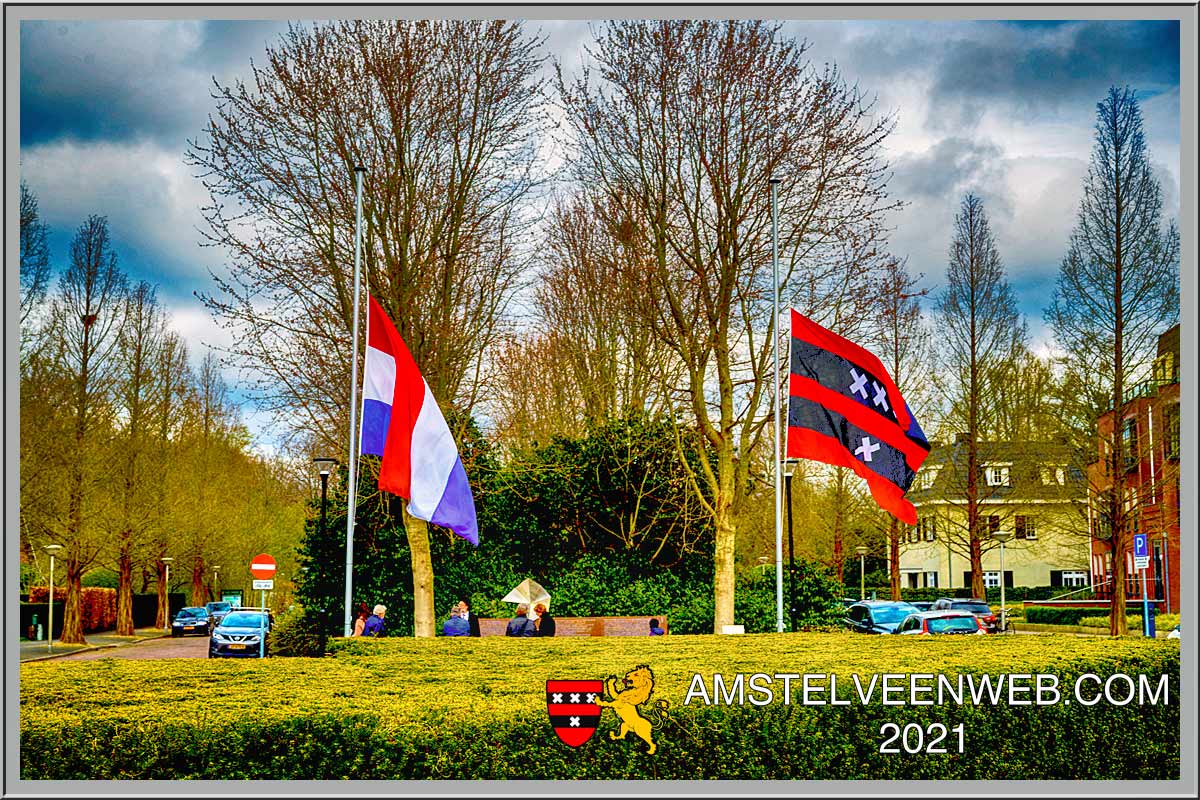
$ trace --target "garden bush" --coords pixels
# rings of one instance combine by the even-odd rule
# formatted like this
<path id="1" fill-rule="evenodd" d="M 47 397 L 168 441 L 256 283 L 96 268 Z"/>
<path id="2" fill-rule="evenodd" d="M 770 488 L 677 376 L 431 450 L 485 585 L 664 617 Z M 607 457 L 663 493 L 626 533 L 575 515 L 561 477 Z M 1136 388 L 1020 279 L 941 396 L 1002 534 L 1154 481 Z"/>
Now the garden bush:
<path id="1" fill-rule="evenodd" d="M 116 628 L 116 590 L 111 588 L 86 586 L 81 589 L 81 607 L 82 625 L 84 633 L 112 630 Z M 47 586 L 31 586 L 29 592 L 29 602 L 35 604 L 48 602 L 49 590 Z M 56 606 L 58 600 L 66 598 L 66 587 L 55 586 Z"/>
<path id="2" fill-rule="evenodd" d="M 1176 779 L 1179 775 L 1179 647 L 1177 642 L 1059 636 L 1019 637 L 865 637 L 844 633 L 767 635 L 572 639 L 331 639 L 332 657 L 254 660 L 42 662 L 21 667 L 20 774 L 23 779 L 655 779 Z M 1041 706 L 978 705 L 884 706 L 877 693 L 869 704 L 802 706 L 799 681 L 792 683 L 792 704 L 725 706 L 683 702 L 697 672 L 709 683 L 714 673 L 837 673 L 841 698 L 849 696 L 850 676 L 886 673 L 980 674 L 1049 673 L 1059 676 L 1065 696 L 1081 673 L 1167 676 L 1168 694 L 1153 705 L 1060 703 Z M 609 740 L 617 718 L 605 709 L 596 736 L 575 750 L 559 742 L 546 717 L 546 679 L 600 679 L 641 665 L 650 665 L 656 677 L 653 698 L 669 701 L 668 718 L 653 734 L 659 751 L 651 757 L 640 739 Z M 965 725 L 965 748 L 961 755 L 880 755 L 883 723 Z"/>
<path id="3" fill-rule="evenodd" d="M 325 630 L 327 621 L 320 612 L 309 611 L 299 606 L 294 606 L 275 618 L 270 635 L 270 647 L 272 656 L 307 656 L 311 657 L 324 655 L 327 639 Z"/>

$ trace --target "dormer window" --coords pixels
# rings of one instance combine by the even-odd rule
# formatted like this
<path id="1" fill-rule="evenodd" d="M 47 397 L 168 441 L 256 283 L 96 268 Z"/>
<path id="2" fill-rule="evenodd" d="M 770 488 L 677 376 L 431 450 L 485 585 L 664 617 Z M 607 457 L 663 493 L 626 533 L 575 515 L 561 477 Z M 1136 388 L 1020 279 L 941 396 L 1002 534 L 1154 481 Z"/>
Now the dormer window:
<path id="1" fill-rule="evenodd" d="M 1067 470 L 1066 465 L 1042 465 L 1040 468 L 1041 484 L 1046 486 L 1055 485 L 1063 486 L 1066 484 Z"/>
<path id="2" fill-rule="evenodd" d="M 985 464 L 984 469 L 985 479 L 988 486 L 997 487 L 1011 487 L 1011 463 L 997 463 L 993 464 Z"/>

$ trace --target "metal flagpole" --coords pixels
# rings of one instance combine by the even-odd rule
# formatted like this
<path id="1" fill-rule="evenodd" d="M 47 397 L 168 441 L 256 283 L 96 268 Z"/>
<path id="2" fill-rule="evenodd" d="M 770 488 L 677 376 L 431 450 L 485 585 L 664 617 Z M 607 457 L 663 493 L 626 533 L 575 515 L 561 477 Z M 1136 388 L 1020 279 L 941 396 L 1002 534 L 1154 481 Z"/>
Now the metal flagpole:
<path id="1" fill-rule="evenodd" d="M 346 542 L 344 636 L 350 637 L 352 629 L 352 581 L 353 559 L 353 536 L 355 521 L 357 477 L 357 421 L 358 401 L 357 397 L 360 283 L 362 203 L 362 180 L 367 168 L 355 165 L 356 199 L 355 251 L 352 337 L 352 369 L 349 442 L 348 507 Z"/>
<path id="2" fill-rule="evenodd" d="M 779 364 L 780 358 L 779 347 L 780 329 L 778 252 L 777 247 L 777 192 L 779 179 L 773 177 L 769 179 L 771 189 L 772 223 L 773 312 L 774 358 L 772 373 L 774 384 L 774 476 L 775 511 L 776 588 L 777 612 L 777 632 L 784 632 L 782 522 L 781 485 L 781 441 Z"/>

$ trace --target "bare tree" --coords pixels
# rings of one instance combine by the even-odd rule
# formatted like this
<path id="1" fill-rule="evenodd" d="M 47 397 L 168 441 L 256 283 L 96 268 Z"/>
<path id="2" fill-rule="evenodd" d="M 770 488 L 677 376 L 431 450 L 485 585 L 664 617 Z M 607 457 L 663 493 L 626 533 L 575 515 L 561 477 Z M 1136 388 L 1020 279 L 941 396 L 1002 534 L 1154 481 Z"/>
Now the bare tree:
<path id="1" fill-rule="evenodd" d="M 37 198 L 23 180 L 20 184 L 20 322 L 23 332 L 32 312 L 45 298 L 50 283 L 50 258 L 46 225 L 40 218 Z"/>
<path id="2" fill-rule="evenodd" d="M 146 542 L 154 508 L 151 498 L 156 484 L 163 480 L 162 474 L 154 470 L 151 458 L 156 382 L 154 373 L 166 324 L 153 287 L 142 281 L 130 291 L 126 299 L 123 325 L 117 334 L 116 375 L 114 399 L 119 426 L 114 441 L 113 454 L 114 470 L 119 476 L 115 493 L 119 498 L 113 519 L 115 551 L 112 555 L 118 577 L 116 630 L 118 635 L 132 635 L 134 631 L 132 606 L 134 562 Z"/>
<path id="3" fill-rule="evenodd" d="M 980 516 L 980 440 L 994 438 L 995 416 L 991 398 L 1016 353 L 1024 346 L 1026 330 L 1018 312 L 981 199 L 967 193 L 955 218 L 955 235 L 949 251 L 947 284 L 937 301 L 941 334 L 941 355 L 945 368 L 941 373 L 942 388 L 950 407 L 949 424 L 965 435 L 965 464 L 954 464 L 955 482 L 961 484 L 966 527 L 947 526 L 947 539 L 962 538 L 971 566 L 973 596 L 984 597 Z"/>
<path id="4" fill-rule="evenodd" d="M 218 279 L 219 292 L 204 297 L 213 311 L 239 333 L 233 357 L 256 374 L 259 403 L 279 413 L 291 430 L 326 452 L 344 452 L 349 415 L 354 211 L 353 166 L 366 167 L 363 209 L 365 229 L 364 258 L 367 287 L 393 319 L 438 401 L 457 404 L 466 421 L 480 392 L 482 355 L 502 332 L 503 314 L 528 258 L 517 247 L 531 220 L 523 204 L 532 186 L 540 95 L 538 42 L 523 35 L 519 24 L 501 21 L 360 20 L 291 28 L 254 71 L 253 83 L 214 87 L 219 108 L 205 130 L 207 141 L 191 144 L 187 160 L 199 170 L 213 202 L 205 209 L 207 242 L 225 249 L 231 260 L 229 277 Z M 424 523 L 406 525 L 413 537 L 414 582 L 433 590 Z M 419 596 L 418 634 L 433 635 L 432 596 Z"/>
<path id="5" fill-rule="evenodd" d="M 807 46 L 784 37 L 779 26 L 758 21 L 611 21 L 596 32 L 597 83 L 589 70 L 569 84 L 559 71 L 558 86 L 574 133 L 572 170 L 577 181 L 601 193 L 613 219 L 631 221 L 626 229 L 645 232 L 647 261 L 626 267 L 628 281 L 642 288 L 642 319 L 677 362 L 683 389 L 671 395 L 677 418 L 695 421 L 679 431 L 680 456 L 701 438 L 713 452 L 691 476 L 693 490 L 715 526 L 714 627 L 733 623 L 735 522 L 746 495 L 752 452 L 762 439 L 773 373 L 772 342 L 778 331 L 771 313 L 768 176 L 780 176 L 785 300 L 821 320 L 849 325 L 865 316 L 887 202 L 880 146 L 891 128 L 891 119 L 872 112 L 857 89 L 846 86 L 833 66 L 818 72 L 803 58 Z"/>
<path id="6" fill-rule="evenodd" d="M 912 277 L 902 259 L 892 259 L 886 265 L 881 279 L 879 309 L 876 317 L 878 326 L 873 337 L 878 343 L 881 360 L 887 367 L 915 417 L 923 418 L 933 405 L 933 394 L 927 390 L 932 356 L 932 340 L 922 318 L 920 300 L 928 291 L 916 288 L 920 276 Z M 895 517 L 888 514 L 885 536 L 888 548 L 890 595 L 893 600 L 900 600 L 900 547 L 906 532 Z"/>
<path id="7" fill-rule="evenodd" d="M 126 281 L 112 247 L 106 218 L 92 215 L 77 231 L 70 246 L 70 260 L 51 310 L 52 335 L 58 343 L 54 368 L 63 379 L 64 396 L 60 397 L 64 436 L 57 444 L 46 442 L 44 468 L 58 469 L 60 502 L 49 502 L 41 507 L 46 533 L 65 546 L 62 556 L 66 586 L 62 638 L 63 643 L 84 643 L 81 610 L 81 581 L 83 573 L 93 564 L 106 543 L 100 523 L 104 516 L 108 445 L 112 427 L 112 396 L 116 374 L 115 350 L 118 332 L 123 322 Z M 49 418 L 37 424 L 54 425 Z"/>
<path id="8" fill-rule="evenodd" d="M 1130 543 L 1129 523 L 1137 512 L 1122 497 L 1127 453 L 1119 418 L 1103 437 L 1095 426 L 1099 417 L 1109 409 L 1117 416 L 1125 404 L 1125 390 L 1148 372 L 1157 335 L 1177 321 L 1179 310 L 1179 235 L 1174 223 L 1163 227 L 1161 187 L 1153 175 L 1144 137 L 1142 118 L 1134 90 L 1112 87 L 1097 108 L 1094 145 L 1076 223 L 1045 318 L 1065 352 L 1065 366 L 1082 412 L 1076 417 L 1090 441 L 1099 441 L 1103 470 L 1102 485 L 1098 487 L 1101 523 L 1095 533 L 1111 545 L 1113 570 L 1111 634 L 1125 634 L 1125 552 Z"/>

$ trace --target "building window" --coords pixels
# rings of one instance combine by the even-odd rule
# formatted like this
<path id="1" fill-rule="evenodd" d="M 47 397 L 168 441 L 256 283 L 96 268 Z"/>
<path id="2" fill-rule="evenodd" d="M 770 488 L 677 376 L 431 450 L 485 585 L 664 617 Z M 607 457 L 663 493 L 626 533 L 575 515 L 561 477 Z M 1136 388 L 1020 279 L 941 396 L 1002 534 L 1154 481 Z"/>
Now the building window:
<path id="1" fill-rule="evenodd" d="M 988 530 L 989 536 L 1000 531 L 1000 517 L 996 515 L 991 515 L 987 518 L 988 524 Z"/>
<path id="2" fill-rule="evenodd" d="M 908 529 L 907 538 L 908 543 L 913 544 L 919 543 L 920 539 L 919 527 L 920 519 L 918 525 Z"/>
<path id="3" fill-rule="evenodd" d="M 1067 470 L 1065 466 L 1059 465 L 1044 465 L 1040 467 L 1041 484 L 1046 485 L 1056 485 L 1063 486 L 1066 482 Z"/>
<path id="4" fill-rule="evenodd" d="M 1034 518 L 1029 516 L 1016 515 L 1015 520 L 1015 538 L 1020 539 L 1028 539 L 1032 540 L 1037 538 L 1036 525 Z"/>
<path id="5" fill-rule="evenodd" d="M 1164 458 L 1179 460 L 1180 418 L 1179 407 L 1176 403 L 1165 407 L 1166 429 L 1166 434 L 1164 438 Z"/>
<path id="6" fill-rule="evenodd" d="M 985 571 L 984 576 L 984 582 L 985 588 L 991 589 L 994 588 L 999 588 L 1000 584 L 1000 573 L 997 571 Z"/>
<path id="7" fill-rule="evenodd" d="M 942 467 L 940 466 L 922 468 L 917 474 L 914 487 L 918 490 L 925 490 L 932 489 L 937 480 L 938 475 Z"/>
<path id="8" fill-rule="evenodd" d="M 1062 585 L 1065 587 L 1083 587 L 1088 585 L 1089 579 L 1089 573 L 1085 571 L 1063 571 L 1062 576 Z"/>
<path id="9" fill-rule="evenodd" d="M 984 466 L 985 478 L 988 486 L 1011 487 L 1010 472 L 1011 464 L 989 464 Z"/>
<path id="10" fill-rule="evenodd" d="M 936 540 L 936 517 L 921 517 L 918 521 L 917 530 L 919 534 L 919 538 L 927 542 L 932 542 Z"/>
<path id="11" fill-rule="evenodd" d="M 938 573 L 935 571 L 924 572 L 924 580 L 926 588 L 938 588 Z"/>
<path id="12" fill-rule="evenodd" d="M 1138 452 L 1137 422 L 1135 418 L 1131 418 L 1124 420 L 1122 427 L 1122 450 L 1124 462 L 1124 466 L 1127 471 L 1135 468 L 1138 462 Z"/>

